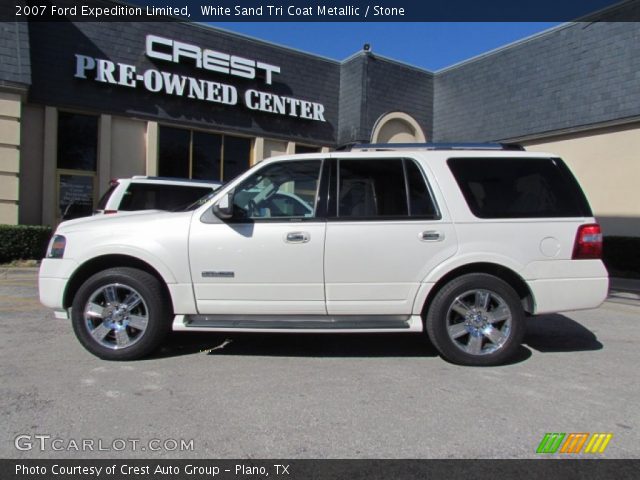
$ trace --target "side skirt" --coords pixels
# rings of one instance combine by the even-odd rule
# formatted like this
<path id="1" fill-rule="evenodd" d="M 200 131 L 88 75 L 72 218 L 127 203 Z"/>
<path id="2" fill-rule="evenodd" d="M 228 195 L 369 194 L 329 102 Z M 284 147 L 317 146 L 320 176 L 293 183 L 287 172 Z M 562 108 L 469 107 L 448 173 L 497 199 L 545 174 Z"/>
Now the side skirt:
<path id="1" fill-rule="evenodd" d="M 221 331 L 291 333 L 363 333 L 386 332 L 423 332 L 423 323 L 420 315 L 392 316 L 385 315 L 377 316 L 360 316 L 356 315 L 334 316 L 311 315 L 176 315 L 172 327 L 173 331 Z"/>

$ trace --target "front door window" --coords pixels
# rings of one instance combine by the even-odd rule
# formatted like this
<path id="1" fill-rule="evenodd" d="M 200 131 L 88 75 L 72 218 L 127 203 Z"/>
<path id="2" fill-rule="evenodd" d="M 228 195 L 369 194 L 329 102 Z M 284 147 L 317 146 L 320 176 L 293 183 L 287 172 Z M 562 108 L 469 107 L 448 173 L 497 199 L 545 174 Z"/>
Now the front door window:
<path id="1" fill-rule="evenodd" d="M 309 218 L 315 217 L 316 203 L 322 160 L 309 160 L 308 161 L 282 162 L 264 167 L 237 187 L 234 194 L 234 220 L 286 219 Z"/>

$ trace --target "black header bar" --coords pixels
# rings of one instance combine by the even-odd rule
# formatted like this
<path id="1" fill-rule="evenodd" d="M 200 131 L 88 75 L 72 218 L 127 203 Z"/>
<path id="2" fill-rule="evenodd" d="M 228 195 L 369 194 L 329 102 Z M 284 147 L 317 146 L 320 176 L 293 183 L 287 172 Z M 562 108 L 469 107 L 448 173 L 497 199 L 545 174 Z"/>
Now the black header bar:
<path id="1" fill-rule="evenodd" d="M 534 460 L 292 460 L 288 459 L 258 460 L 116 460 L 0 460 L 0 477 L 4 480 L 130 480 L 134 479 L 173 480 L 356 480 L 414 480 L 475 480 L 516 479 L 575 480 L 586 478 L 594 480 L 614 479 L 618 480 L 635 479 L 640 468 L 640 460 L 560 460 L 556 459 Z"/>
<path id="2" fill-rule="evenodd" d="M 307 0 L 277 0 L 267 2 L 256 0 L 136 0 L 16 0 L 3 2 L 4 6 L 0 7 L 0 19 L 8 21 L 147 21 L 236 22 L 465 22 L 570 21 L 578 19 L 586 21 L 640 21 L 640 0 L 541 0 L 531 1 L 497 0 L 427 0 L 420 2 L 413 0 L 323 0 L 311 2 Z"/>

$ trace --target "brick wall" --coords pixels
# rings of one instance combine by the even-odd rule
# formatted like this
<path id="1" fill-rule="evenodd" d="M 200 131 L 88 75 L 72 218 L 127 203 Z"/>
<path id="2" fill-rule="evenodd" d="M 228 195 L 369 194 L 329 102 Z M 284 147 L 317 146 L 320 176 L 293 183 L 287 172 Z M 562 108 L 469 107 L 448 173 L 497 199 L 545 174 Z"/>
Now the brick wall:
<path id="1" fill-rule="evenodd" d="M 438 73 L 435 78 L 435 121 L 434 136 L 437 141 L 482 141 L 506 139 L 537 134 L 636 116 L 640 114 L 640 23 L 614 22 L 572 24 Z"/>
<path id="2" fill-rule="evenodd" d="M 339 144 L 354 142 L 369 142 L 375 123 L 380 117 L 391 112 L 404 112 L 413 117 L 420 125 L 428 139 L 432 136 L 433 122 L 433 74 L 386 58 L 362 52 L 343 62 L 341 69 L 340 89 Z"/>
<path id="3" fill-rule="evenodd" d="M 27 24 L 23 22 L 0 22 L 0 86 L 11 87 L 29 85 L 31 72 L 30 66 L 29 45 L 28 28 Z M 8 7 L 15 8 L 14 5 L 0 6 L 0 16 Z"/>

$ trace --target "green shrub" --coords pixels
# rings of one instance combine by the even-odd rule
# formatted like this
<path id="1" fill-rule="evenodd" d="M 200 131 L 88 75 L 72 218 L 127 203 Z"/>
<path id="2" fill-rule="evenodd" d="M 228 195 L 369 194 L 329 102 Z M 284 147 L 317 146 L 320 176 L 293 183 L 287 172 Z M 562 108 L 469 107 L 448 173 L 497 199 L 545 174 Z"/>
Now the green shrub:
<path id="1" fill-rule="evenodd" d="M 41 259 L 45 255 L 48 242 L 52 234 L 52 229 L 47 226 L 5 225 L 0 225 L 0 263 L 5 263 L 17 260 Z"/>
<path id="2" fill-rule="evenodd" d="M 604 244 L 603 259 L 606 266 L 612 276 L 640 278 L 640 237 L 629 237 L 607 236 L 604 239 Z"/>

